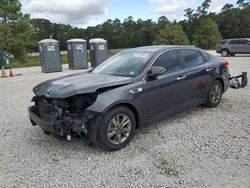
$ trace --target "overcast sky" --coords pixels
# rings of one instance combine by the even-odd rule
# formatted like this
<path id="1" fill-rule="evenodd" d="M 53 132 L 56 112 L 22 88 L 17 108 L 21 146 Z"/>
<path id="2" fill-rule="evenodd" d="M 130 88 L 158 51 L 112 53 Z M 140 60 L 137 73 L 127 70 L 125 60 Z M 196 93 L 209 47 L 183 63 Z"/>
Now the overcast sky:
<path id="1" fill-rule="evenodd" d="M 22 5 L 22 11 L 30 14 L 32 18 L 44 18 L 49 20 L 53 22 L 60 23 L 69 24 L 80 27 L 94 26 L 98 24 L 102 23 L 108 19 L 118 18 L 122 21 L 129 16 L 132 16 L 136 19 L 140 18 L 145 19 L 151 19 L 155 20 L 159 17 L 163 15 L 167 17 L 171 20 L 175 19 L 178 20 L 183 19 L 184 11 L 187 8 L 191 8 L 196 9 L 204 0 L 21 0 Z M 230 3 L 235 4 L 236 0 L 212 0 L 210 11 L 218 12 L 226 3 Z"/>

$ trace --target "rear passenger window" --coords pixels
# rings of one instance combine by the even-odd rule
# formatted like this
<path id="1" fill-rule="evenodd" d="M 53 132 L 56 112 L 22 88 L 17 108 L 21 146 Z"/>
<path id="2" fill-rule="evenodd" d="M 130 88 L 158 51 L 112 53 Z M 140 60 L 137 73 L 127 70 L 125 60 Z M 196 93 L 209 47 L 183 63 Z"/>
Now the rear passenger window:
<path id="1" fill-rule="evenodd" d="M 237 40 L 231 40 L 229 44 L 239 44 L 239 41 Z"/>
<path id="2" fill-rule="evenodd" d="M 204 62 L 203 59 L 202 55 L 196 50 L 192 50 L 186 49 L 188 50 L 180 50 L 181 53 L 184 61 L 185 66 L 192 66 L 202 64 Z"/>
<path id="3" fill-rule="evenodd" d="M 239 43 L 242 44 L 247 44 L 248 41 L 246 40 L 239 40 Z"/>
<path id="4" fill-rule="evenodd" d="M 164 67 L 167 71 L 170 70 L 174 70 L 179 68 L 180 63 L 178 54 L 176 50 L 171 50 L 173 51 L 169 51 L 165 52 L 157 58 L 153 66 L 160 66 Z"/>
<path id="5" fill-rule="evenodd" d="M 248 41 L 243 39 L 239 40 L 233 40 L 229 43 L 232 44 L 247 44 Z"/>
<path id="6" fill-rule="evenodd" d="M 200 51 L 203 57 L 204 61 L 204 62 L 208 62 L 212 59 L 211 58 L 208 53 L 201 51 Z"/>
<path id="7" fill-rule="evenodd" d="M 222 40 L 222 42 L 221 40 L 219 44 L 221 45 L 226 44 L 227 41 L 226 40 Z"/>

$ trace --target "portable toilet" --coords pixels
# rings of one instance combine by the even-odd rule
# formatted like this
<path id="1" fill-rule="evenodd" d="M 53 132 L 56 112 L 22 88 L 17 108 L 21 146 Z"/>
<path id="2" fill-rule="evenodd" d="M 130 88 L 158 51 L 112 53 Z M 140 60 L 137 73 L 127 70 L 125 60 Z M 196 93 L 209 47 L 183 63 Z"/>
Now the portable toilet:
<path id="1" fill-rule="evenodd" d="M 40 62 L 41 62 L 42 72 L 48 73 L 53 72 L 61 72 L 62 70 L 61 58 L 60 54 L 59 43 L 57 40 L 51 39 L 45 39 L 38 42 L 39 46 Z"/>
<path id="2" fill-rule="evenodd" d="M 3 66 L 5 69 L 10 69 L 11 67 L 10 63 L 9 58 L 11 55 L 10 53 L 2 51 L 0 51 L 0 70 Z"/>
<path id="3" fill-rule="evenodd" d="M 90 56 L 91 66 L 94 67 L 98 65 L 104 61 L 108 58 L 108 48 L 107 41 L 103 39 L 99 38 L 95 38 L 97 39 L 92 39 L 89 41 L 90 45 Z"/>
<path id="4" fill-rule="evenodd" d="M 86 40 L 80 39 L 70 39 L 72 40 L 68 40 L 67 43 L 68 60 L 69 68 L 74 70 L 77 69 L 88 69 L 88 65 L 87 50 L 87 45 Z"/>

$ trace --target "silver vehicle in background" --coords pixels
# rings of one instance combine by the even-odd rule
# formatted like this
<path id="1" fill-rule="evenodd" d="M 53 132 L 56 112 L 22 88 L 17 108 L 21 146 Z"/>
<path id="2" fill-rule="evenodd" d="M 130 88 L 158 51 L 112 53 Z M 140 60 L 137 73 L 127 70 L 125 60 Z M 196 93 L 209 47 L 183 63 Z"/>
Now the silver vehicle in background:
<path id="1" fill-rule="evenodd" d="M 227 39 L 221 40 L 217 46 L 216 51 L 216 52 L 221 54 L 221 56 L 225 57 L 231 55 L 229 56 L 234 56 L 236 54 L 250 54 L 250 38 L 236 38 L 234 39 Z"/>

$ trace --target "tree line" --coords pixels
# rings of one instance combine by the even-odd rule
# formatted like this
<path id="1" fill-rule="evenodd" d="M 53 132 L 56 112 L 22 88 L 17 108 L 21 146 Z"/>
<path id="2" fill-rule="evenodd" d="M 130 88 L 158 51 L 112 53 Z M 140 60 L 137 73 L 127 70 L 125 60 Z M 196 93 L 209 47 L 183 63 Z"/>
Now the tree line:
<path id="1" fill-rule="evenodd" d="M 194 45 L 206 49 L 213 49 L 220 39 L 227 38 L 250 37 L 250 0 L 237 0 L 236 5 L 226 4 L 219 13 L 212 12 L 208 12 L 212 0 L 205 0 L 196 10 L 189 8 L 185 10 L 185 19 L 180 21 L 175 20 L 171 21 L 165 16 L 160 16 L 156 22 L 151 19 L 144 20 L 140 19 L 136 20 L 131 16 L 122 21 L 118 19 L 108 20 L 103 23 L 96 26 L 92 26 L 85 28 L 79 28 L 69 25 L 53 23 L 45 19 L 30 19 L 30 15 L 21 13 L 21 3 L 17 0 L 2 0 L 0 3 L 0 50 L 4 50 L 12 53 L 24 63 L 27 56 L 27 52 L 34 52 L 38 51 L 37 44 L 38 41 L 46 38 L 53 38 L 60 41 L 60 46 L 61 50 L 66 50 L 66 41 L 72 38 L 81 38 L 87 40 L 94 38 L 103 38 L 107 40 L 110 49 L 124 48 L 128 48 L 140 46 L 159 44 L 187 44 Z"/>

